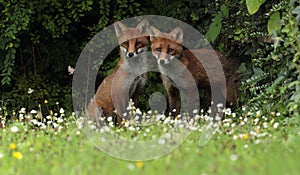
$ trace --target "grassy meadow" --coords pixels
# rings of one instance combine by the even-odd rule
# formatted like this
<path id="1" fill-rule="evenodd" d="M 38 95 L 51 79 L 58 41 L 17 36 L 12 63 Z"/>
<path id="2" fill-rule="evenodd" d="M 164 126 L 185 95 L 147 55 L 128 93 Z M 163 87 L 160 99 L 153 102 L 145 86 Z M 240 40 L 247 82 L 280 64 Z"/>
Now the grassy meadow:
<path id="1" fill-rule="evenodd" d="M 144 161 L 135 161 L 123 160 L 110 156 L 100 150 L 90 142 L 74 113 L 67 114 L 62 108 L 56 112 L 50 111 L 50 115 L 44 116 L 40 111 L 21 109 L 13 121 L 2 121 L 2 127 L 0 131 L 0 174 L 7 175 L 14 175 L 55 174 L 59 175 L 96 174 L 176 174 L 199 175 L 222 174 L 252 174 L 263 175 L 268 174 L 277 175 L 296 175 L 300 173 L 300 129 L 295 125 L 293 119 L 284 119 L 280 113 L 273 113 L 269 116 L 261 116 L 259 111 L 251 113 L 244 109 L 238 113 L 232 112 L 228 109 L 224 111 L 226 118 L 219 122 L 217 131 L 209 142 L 203 146 L 199 146 L 199 139 L 202 132 L 201 123 L 206 120 L 207 114 L 198 114 L 198 119 L 193 126 L 191 133 L 184 142 L 170 153 L 157 159 Z M 154 135 L 166 134 L 180 119 L 171 119 L 166 116 L 155 120 L 151 126 L 140 126 L 136 124 L 129 123 L 122 128 L 116 127 L 107 122 L 107 126 L 111 132 L 116 132 L 130 140 L 152 139 Z M 104 120 L 111 121 L 109 117 Z M 2 114 L 6 113 L 2 110 Z"/>

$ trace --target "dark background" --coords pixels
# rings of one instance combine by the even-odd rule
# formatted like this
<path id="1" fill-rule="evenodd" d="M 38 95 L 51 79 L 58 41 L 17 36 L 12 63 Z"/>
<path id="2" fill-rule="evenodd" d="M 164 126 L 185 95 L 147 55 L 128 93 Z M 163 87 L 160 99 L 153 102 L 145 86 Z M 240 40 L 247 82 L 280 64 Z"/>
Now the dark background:
<path id="1" fill-rule="evenodd" d="M 137 1 L 129 0 L 95 1 L 91 0 L 83 1 L 69 0 L 65 1 L 51 0 L 40 1 L 36 0 L 30 1 L 8 1 L 0 0 L 0 72 L 1 76 L 0 91 L 0 106 L 13 115 L 13 111 L 18 111 L 22 106 L 28 110 L 40 108 L 57 108 L 57 102 L 68 111 L 72 111 L 71 87 L 72 83 L 72 76 L 68 72 L 68 66 L 74 67 L 83 47 L 92 37 L 104 28 L 116 21 L 140 15 L 161 15 L 171 17 L 187 23 L 197 29 L 203 34 L 211 33 L 215 38 L 209 39 L 212 46 L 228 57 L 237 57 L 244 62 L 239 70 L 244 76 L 241 89 L 243 93 L 240 99 L 240 105 L 247 105 L 254 109 L 261 108 L 262 112 L 273 112 L 277 111 L 289 115 L 298 115 L 300 91 L 299 84 L 299 38 L 299 11 L 294 9 L 299 5 L 296 1 L 288 1 L 270 0 L 262 4 L 257 12 L 253 16 L 249 14 L 245 0 L 220 0 L 216 1 L 206 0 L 201 1 L 191 0 L 169 0 Z M 158 91 L 164 91 L 158 74 L 152 73 L 145 92 L 140 99 L 142 108 L 146 110 L 149 94 Z M 117 48 L 100 68 L 97 84 L 101 82 L 103 78 L 111 72 L 118 60 L 118 53 Z M 270 19 L 273 13 L 279 14 L 281 21 L 275 33 L 268 33 Z M 273 36 L 283 38 L 275 43 L 270 41 Z M 34 91 L 28 94 L 29 88 Z"/>

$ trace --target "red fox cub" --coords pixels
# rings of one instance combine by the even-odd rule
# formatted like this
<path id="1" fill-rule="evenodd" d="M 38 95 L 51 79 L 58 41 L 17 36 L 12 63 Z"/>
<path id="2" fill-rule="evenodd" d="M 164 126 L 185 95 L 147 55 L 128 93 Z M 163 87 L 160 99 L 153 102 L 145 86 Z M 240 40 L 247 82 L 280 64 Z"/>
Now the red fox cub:
<path id="1" fill-rule="evenodd" d="M 96 119 L 104 115 L 112 115 L 115 109 L 117 110 L 117 115 L 116 122 L 119 126 L 122 120 L 121 116 L 124 114 L 129 103 L 129 98 L 132 98 L 135 105 L 136 105 L 138 101 L 138 97 L 141 90 L 145 85 L 147 77 L 146 73 L 137 75 L 138 69 L 146 69 L 146 65 L 145 63 L 147 60 L 146 52 L 149 44 L 148 36 L 146 32 L 148 30 L 149 24 L 147 20 L 142 20 L 137 26 L 136 28 L 129 28 L 124 24 L 120 22 L 116 22 L 114 26 L 116 34 L 120 48 L 120 59 L 112 74 L 108 75 L 103 81 L 98 88 L 96 93 L 90 103 L 88 107 L 88 112 L 89 118 Z"/>
<path id="2" fill-rule="evenodd" d="M 204 49 L 194 50 L 184 50 L 182 45 L 183 39 L 183 30 L 179 27 L 175 28 L 169 33 L 163 33 L 151 25 L 149 29 L 151 34 L 150 39 L 152 53 L 157 60 L 158 67 L 161 73 L 165 73 L 175 59 L 180 61 L 191 73 L 196 84 L 200 89 L 204 89 L 209 97 L 211 97 L 211 87 L 223 87 L 218 85 L 224 82 L 224 74 L 222 78 L 219 72 L 215 71 L 217 63 L 212 58 L 216 55 L 219 57 L 223 70 L 225 74 L 226 84 L 226 89 L 217 89 L 216 91 L 220 97 L 224 99 L 225 95 L 227 102 L 234 104 L 236 103 L 236 99 L 239 95 L 240 77 L 236 72 L 237 69 L 240 65 L 239 61 L 235 59 L 228 59 L 215 50 Z M 168 94 L 169 110 L 172 111 L 172 117 L 176 116 L 179 112 L 180 104 L 180 93 L 174 81 L 162 74 L 162 78 L 163 84 Z M 189 89 L 190 80 L 185 80 L 184 89 L 187 97 L 192 97 L 194 95 Z M 179 78 L 186 79 L 183 73 L 176 73 L 182 76 Z M 213 76 L 208 77 L 208 73 Z"/>

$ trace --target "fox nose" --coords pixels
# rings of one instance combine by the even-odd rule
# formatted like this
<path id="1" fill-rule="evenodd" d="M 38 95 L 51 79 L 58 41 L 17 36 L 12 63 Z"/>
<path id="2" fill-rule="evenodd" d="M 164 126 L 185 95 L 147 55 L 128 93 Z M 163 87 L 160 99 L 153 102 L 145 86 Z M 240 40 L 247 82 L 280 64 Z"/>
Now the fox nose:
<path id="1" fill-rule="evenodd" d="M 128 57 L 133 57 L 134 55 L 134 53 L 130 52 L 128 53 Z"/>
<path id="2" fill-rule="evenodd" d="M 159 60 L 159 64 L 164 64 L 165 62 L 165 60 Z"/>

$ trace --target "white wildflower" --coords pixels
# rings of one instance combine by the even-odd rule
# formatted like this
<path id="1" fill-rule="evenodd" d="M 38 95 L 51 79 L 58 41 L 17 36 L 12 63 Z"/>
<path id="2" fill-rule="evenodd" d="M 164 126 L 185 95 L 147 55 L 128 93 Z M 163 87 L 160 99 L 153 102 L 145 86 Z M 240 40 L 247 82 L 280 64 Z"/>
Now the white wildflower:
<path id="1" fill-rule="evenodd" d="M 136 110 L 136 114 L 141 115 L 142 113 L 140 109 L 138 107 Z"/>
<path id="2" fill-rule="evenodd" d="M 112 127 L 114 127 L 114 123 L 113 122 L 109 122 L 109 126 Z"/>
<path id="3" fill-rule="evenodd" d="M 161 145 L 165 144 L 166 141 L 163 139 L 159 139 L 158 142 L 159 145 Z"/>
<path id="4" fill-rule="evenodd" d="M 16 126 L 12 126 L 14 127 L 11 127 L 10 131 L 14 133 L 18 132 L 19 130 L 20 129 Z"/>
<path id="5" fill-rule="evenodd" d="M 71 75 L 74 73 L 75 69 L 70 66 L 68 66 L 68 70 L 70 76 Z"/>
<path id="6" fill-rule="evenodd" d="M 108 122 L 111 122 L 113 119 L 110 115 L 107 119 Z"/>
<path id="7" fill-rule="evenodd" d="M 151 129 L 147 128 L 146 127 L 145 132 L 149 133 L 151 131 L 149 130 Z"/>
<path id="8" fill-rule="evenodd" d="M 256 136 L 258 134 L 256 132 L 252 131 L 250 131 L 250 135 Z"/>
<path id="9" fill-rule="evenodd" d="M 170 122 L 171 118 L 169 117 L 165 119 L 163 123 L 164 124 L 168 124 Z"/>
<path id="10" fill-rule="evenodd" d="M 26 108 L 22 107 L 24 108 L 21 108 L 20 113 L 25 114 L 26 112 Z"/>
<path id="11" fill-rule="evenodd" d="M 229 127 L 230 125 L 231 124 L 227 122 L 222 125 L 225 127 Z"/>
<path id="12" fill-rule="evenodd" d="M 131 131 L 134 131 L 136 129 L 132 126 L 130 126 L 127 128 Z"/>
<path id="13" fill-rule="evenodd" d="M 263 126 L 264 128 L 268 128 L 268 124 L 265 122 L 264 121 Z"/>
<path id="14" fill-rule="evenodd" d="M 37 111 L 35 110 L 31 110 L 31 112 L 29 113 L 33 114 L 37 114 Z"/>
<path id="15" fill-rule="evenodd" d="M 196 110 L 195 108 L 193 111 L 193 114 L 197 114 L 198 112 L 197 108 Z"/>
<path id="16" fill-rule="evenodd" d="M 97 128 L 95 125 L 89 125 L 89 128 L 93 130 Z M 58 126 L 58 125 L 57 124 L 57 126 Z"/>
<path id="17" fill-rule="evenodd" d="M 63 114 L 65 112 L 63 108 L 60 108 L 60 112 L 59 110 L 60 114 Z"/>
<path id="18" fill-rule="evenodd" d="M 137 121 L 138 121 L 140 117 L 138 116 L 139 115 L 135 116 L 134 120 Z"/>
<path id="19" fill-rule="evenodd" d="M 88 126 L 89 125 L 93 124 L 93 121 L 89 120 L 87 122 Z"/>
<path id="20" fill-rule="evenodd" d="M 258 110 L 257 112 L 256 110 L 256 116 L 259 116 L 261 113 L 262 112 Z"/>
<path id="21" fill-rule="evenodd" d="M 135 167 L 132 163 L 128 163 L 127 167 L 129 170 L 133 170 Z"/>
<path id="22" fill-rule="evenodd" d="M 29 94 L 33 93 L 34 90 L 30 88 L 29 87 L 27 93 Z"/>
<path id="23" fill-rule="evenodd" d="M 105 142 L 107 140 L 103 137 L 101 137 L 100 140 L 101 142 Z"/>
<path id="24" fill-rule="evenodd" d="M 235 127 L 235 123 L 232 123 L 231 126 L 233 129 Z"/>
<path id="25" fill-rule="evenodd" d="M 46 129 L 47 128 L 45 124 L 43 123 L 42 122 L 40 128 L 42 129 Z"/>
<path id="26" fill-rule="evenodd" d="M 232 117 L 235 118 L 236 117 L 236 113 L 232 113 Z"/>
<path id="27" fill-rule="evenodd" d="M 53 123 L 53 127 L 56 128 L 59 126 L 57 123 Z"/>
<path id="28" fill-rule="evenodd" d="M 128 122 L 124 122 L 126 123 L 124 124 L 126 128 L 128 128 L 130 123 L 127 121 Z"/>
<path id="29" fill-rule="evenodd" d="M 169 132 L 165 134 L 165 138 L 168 139 L 172 138 L 171 137 L 171 134 Z"/>
<path id="30" fill-rule="evenodd" d="M 58 118 L 57 121 L 59 123 L 61 123 L 65 120 L 62 118 Z"/>
<path id="31" fill-rule="evenodd" d="M 130 110 L 132 110 L 132 106 L 130 104 L 126 109 L 129 111 Z"/>
<path id="32" fill-rule="evenodd" d="M 230 158 L 232 161 L 236 161 L 238 159 L 238 155 L 234 154 L 230 156 Z"/>
<path id="33" fill-rule="evenodd" d="M 218 103 L 217 106 L 217 108 L 223 108 L 223 104 L 222 103 Z"/>

